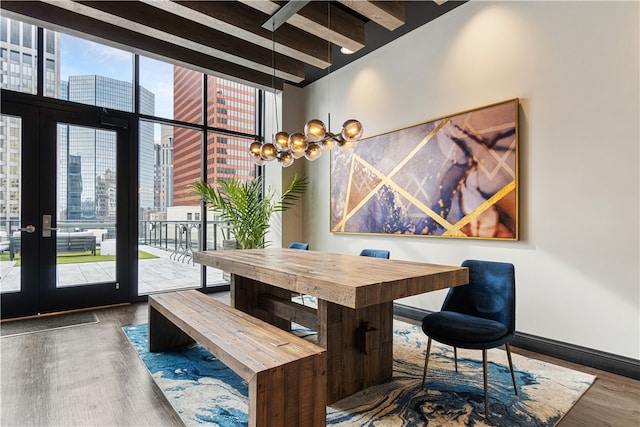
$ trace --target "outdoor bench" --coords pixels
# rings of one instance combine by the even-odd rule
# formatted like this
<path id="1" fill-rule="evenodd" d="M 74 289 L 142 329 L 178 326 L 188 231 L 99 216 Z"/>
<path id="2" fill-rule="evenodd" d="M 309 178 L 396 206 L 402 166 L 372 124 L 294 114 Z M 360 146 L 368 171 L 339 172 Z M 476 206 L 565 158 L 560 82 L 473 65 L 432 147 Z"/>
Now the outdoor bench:
<path id="1" fill-rule="evenodd" d="M 326 350 L 319 346 L 225 304 L 195 290 L 189 290 L 150 295 L 148 299 L 149 313 L 149 351 L 157 352 L 198 342 L 248 383 L 249 426 L 326 426 Z"/>
<path id="2" fill-rule="evenodd" d="M 95 257 L 96 253 L 96 236 L 92 234 L 76 233 L 58 233 L 56 237 L 57 238 L 56 243 L 57 252 L 83 252 L 90 251 Z"/>
<path id="3" fill-rule="evenodd" d="M 64 252 L 69 253 L 91 252 L 92 255 L 96 256 L 96 236 L 92 233 L 86 233 L 82 232 L 74 233 L 58 232 L 56 236 L 56 249 L 58 253 Z M 21 239 L 20 232 L 17 232 L 11 237 L 9 246 L 10 260 L 14 259 L 15 255 L 21 253 Z"/>

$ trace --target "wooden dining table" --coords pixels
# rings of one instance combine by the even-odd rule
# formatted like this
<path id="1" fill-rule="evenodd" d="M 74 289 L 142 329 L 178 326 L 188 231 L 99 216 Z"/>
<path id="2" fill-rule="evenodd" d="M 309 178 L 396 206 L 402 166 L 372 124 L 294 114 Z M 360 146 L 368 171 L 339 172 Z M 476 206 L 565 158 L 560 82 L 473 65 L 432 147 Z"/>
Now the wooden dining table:
<path id="1" fill-rule="evenodd" d="M 327 349 L 327 402 L 332 403 L 370 386 L 381 383 L 391 377 L 393 364 L 393 301 L 401 298 L 469 283 L 468 270 L 464 267 L 282 248 L 206 251 L 194 252 L 194 262 L 231 273 L 231 306 L 289 331 L 293 322 L 317 331 L 318 344 Z M 301 304 L 302 299 L 291 298 L 300 295 L 315 297 L 318 307 Z"/>

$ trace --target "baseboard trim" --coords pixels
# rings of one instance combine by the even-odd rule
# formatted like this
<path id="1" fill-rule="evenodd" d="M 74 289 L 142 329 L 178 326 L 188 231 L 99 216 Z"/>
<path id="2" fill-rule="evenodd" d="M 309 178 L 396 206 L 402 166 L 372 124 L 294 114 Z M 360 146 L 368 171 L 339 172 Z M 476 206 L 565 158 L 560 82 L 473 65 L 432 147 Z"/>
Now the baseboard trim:
<path id="1" fill-rule="evenodd" d="M 517 347 L 582 365 L 602 370 L 634 379 L 640 380 L 640 360 L 625 357 L 605 352 L 524 333 L 516 332 L 516 339 L 511 346 Z M 402 304 L 394 303 L 394 315 L 403 317 L 418 321 L 431 312 L 426 310 Z"/>

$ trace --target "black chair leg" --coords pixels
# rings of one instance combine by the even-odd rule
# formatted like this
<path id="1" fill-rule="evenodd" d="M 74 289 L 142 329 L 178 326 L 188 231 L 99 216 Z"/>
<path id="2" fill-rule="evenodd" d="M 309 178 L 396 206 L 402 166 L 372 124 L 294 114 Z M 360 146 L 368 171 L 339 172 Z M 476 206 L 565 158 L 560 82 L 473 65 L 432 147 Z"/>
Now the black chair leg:
<path id="1" fill-rule="evenodd" d="M 507 353 L 510 370 L 513 384 L 514 388 L 515 395 L 518 395 L 518 393 L 515 378 L 511 355 L 510 348 L 509 344 L 505 344 L 506 351 Z"/>
<path id="2" fill-rule="evenodd" d="M 428 341 L 428 343 L 426 352 L 424 368 L 421 389 L 423 389 L 425 384 L 426 375 L 428 363 L 430 353 L 430 349 L 432 340 L 429 336 Z"/>
<path id="3" fill-rule="evenodd" d="M 482 351 L 483 363 L 483 371 L 484 393 L 484 400 L 485 412 L 484 416 L 486 420 L 488 417 L 488 393 L 487 370 L 487 351 L 483 349 Z"/>
<path id="4" fill-rule="evenodd" d="M 455 367 L 455 371 L 458 372 L 457 355 L 457 347 L 454 347 L 454 359 Z"/>

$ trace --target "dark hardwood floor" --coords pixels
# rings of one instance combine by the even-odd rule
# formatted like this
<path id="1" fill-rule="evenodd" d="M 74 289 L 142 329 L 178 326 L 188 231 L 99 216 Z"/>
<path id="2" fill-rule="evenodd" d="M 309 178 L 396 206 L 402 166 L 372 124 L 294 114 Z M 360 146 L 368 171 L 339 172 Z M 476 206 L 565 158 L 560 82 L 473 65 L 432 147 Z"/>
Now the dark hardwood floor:
<path id="1" fill-rule="evenodd" d="M 127 306 L 95 310 L 99 323 L 90 325 L 4 338 L 0 339 L 1 392 L 0 397 L 0 426 L 179 426 L 183 424 L 157 387 L 122 331 L 122 326 L 147 322 L 146 303 Z M 594 374 L 598 377 L 595 383 L 559 424 L 560 427 L 587 426 L 640 426 L 640 381 L 581 366 L 515 348 L 514 352 Z M 219 296 L 221 300 L 229 299 L 227 293 Z"/>

